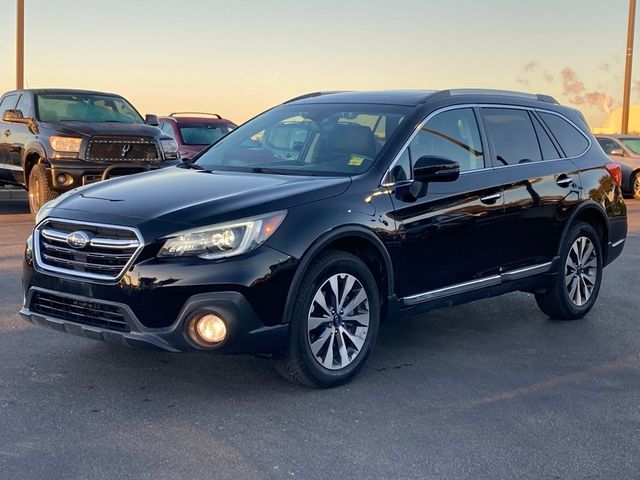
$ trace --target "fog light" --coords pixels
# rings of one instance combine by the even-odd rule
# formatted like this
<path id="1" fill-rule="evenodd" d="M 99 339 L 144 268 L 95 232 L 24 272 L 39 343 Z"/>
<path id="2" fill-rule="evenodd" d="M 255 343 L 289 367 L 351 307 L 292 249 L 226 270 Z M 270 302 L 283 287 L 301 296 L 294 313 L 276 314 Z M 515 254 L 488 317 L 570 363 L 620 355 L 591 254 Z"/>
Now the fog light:
<path id="1" fill-rule="evenodd" d="M 209 346 L 217 344 L 221 342 L 225 339 L 227 332 L 226 326 L 222 318 L 214 314 L 206 314 L 193 320 L 192 320 L 189 326 L 189 333 L 192 339 L 198 343 L 205 346 Z"/>
<path id="2" fill-rule="evenodd" d="M 65 185 L 72 182 L 72 177 L 66 174 L 59 174 L 56 179 L 59 184 Z"/>

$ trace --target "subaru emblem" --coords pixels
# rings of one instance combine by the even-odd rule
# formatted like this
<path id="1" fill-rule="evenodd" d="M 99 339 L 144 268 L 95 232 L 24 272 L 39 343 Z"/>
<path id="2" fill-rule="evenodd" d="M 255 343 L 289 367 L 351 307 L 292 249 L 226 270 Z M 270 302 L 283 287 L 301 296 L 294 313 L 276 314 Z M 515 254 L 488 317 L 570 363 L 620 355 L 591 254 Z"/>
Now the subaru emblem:
<path id="1" fill-rule="evenodd" d="M 88 245 L 90 241 L 90 237 L 88 233 L 83 231 L 76 231 L 67 235 L 66 240 L 67 244 L 73 248 L 78 249 L 82 249 Z"/>

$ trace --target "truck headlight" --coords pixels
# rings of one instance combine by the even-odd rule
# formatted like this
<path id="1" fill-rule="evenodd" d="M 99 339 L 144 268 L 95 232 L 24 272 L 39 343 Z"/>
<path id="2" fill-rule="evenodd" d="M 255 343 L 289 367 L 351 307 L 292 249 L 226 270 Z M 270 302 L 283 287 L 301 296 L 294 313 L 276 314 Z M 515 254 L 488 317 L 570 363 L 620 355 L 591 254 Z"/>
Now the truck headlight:
<path id="1" fill-rule="evenodd" d="M 59 152 L 78 153 L 80 149 L 82 138 L 68 137 L 54 136 L 50 136 L 49 141 L 51 146 L 54 150 Z"/>
<path id="2" fill-rule="evenodd" d="M 160 142 L 161 146 L 166 158 L 177 158 L 178 154 L 178 147 L 177 142 L 173 139 L 161 139 Z"/>
<path id="3" fill-rule="evenodd" d="M 157 255 L 159 257 L 197 256 L 203 259 L 216 259 L 239 255 L 250 251 L 261 245 L 275 232 L 286 216 L 286 211 L 281 211 L 247 219 L 180 232 L 167 238 Z"/>

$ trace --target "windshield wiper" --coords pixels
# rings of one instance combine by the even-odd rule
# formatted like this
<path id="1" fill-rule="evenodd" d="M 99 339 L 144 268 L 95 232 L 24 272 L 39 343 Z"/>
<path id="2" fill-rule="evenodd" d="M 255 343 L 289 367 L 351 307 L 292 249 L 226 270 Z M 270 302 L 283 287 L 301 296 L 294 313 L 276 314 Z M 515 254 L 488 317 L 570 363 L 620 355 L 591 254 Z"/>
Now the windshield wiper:
<path id="1" fill-rule="evenodd" d="M 272 169 L 267 167 L 259 167 L 255 166 L 257 167 L 248 167 L 248 170 L 253 173 L 275 174 L 283 175 L 287 175 L 287 173 L 281 170 Z"/>
<path id="2" fill-rule="evenodd" d="M 178 165 L 178 167 L 183 168 L 196 170 L 201 171 L 211 172 L 211 170 L 206 169 L 200 165 L 191 161 L 192 160 L 183 160 L 181 164 Z"/>

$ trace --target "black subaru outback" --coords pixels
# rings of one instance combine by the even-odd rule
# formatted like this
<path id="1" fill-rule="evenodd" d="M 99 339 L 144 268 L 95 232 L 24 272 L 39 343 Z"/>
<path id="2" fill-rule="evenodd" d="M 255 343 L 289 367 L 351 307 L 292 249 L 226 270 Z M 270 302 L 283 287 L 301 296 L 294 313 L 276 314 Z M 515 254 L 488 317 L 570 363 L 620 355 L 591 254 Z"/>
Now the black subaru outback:
<path id="1" fill-rule="evenodd" d="M 172 138 L 161 132 L 156 115 L 150 115 L 144 120 L 134 107 L 121 96 L 106 93 L 75 90 L 45 89 L 9 91 L 0 98 L 0 183 L 22 186 L 28 190 L 30 209 L 35 214 L 43 204 L 65 191 L 104 179 L 148 170 L 178 162 L 177 144 Z"/>
<path id="2" fill-rule="evenodd" d="M 348 381 L 363 365 L 374 347 L 380 321 L 518 290 L 533 293 L 542 312 L 555 318 L 579 319 L 589 312 L 598 296 L 604 267 L 621 254 L 627 233 L 626 207 L 620 190 L 620 166 L 611 162 L 593 138 L 582 116 L 549 97 L 504 92 L 452 90 L 314 94 L 288 101 L 237 128 L 188 163 L 85 187 L 44 205 L 25 251 L 23 317 L 62 331 L 121 344 L 153 346 L 165 350 L 273 354 L 285 376 L 305 384 L 326 387 Z"/>

